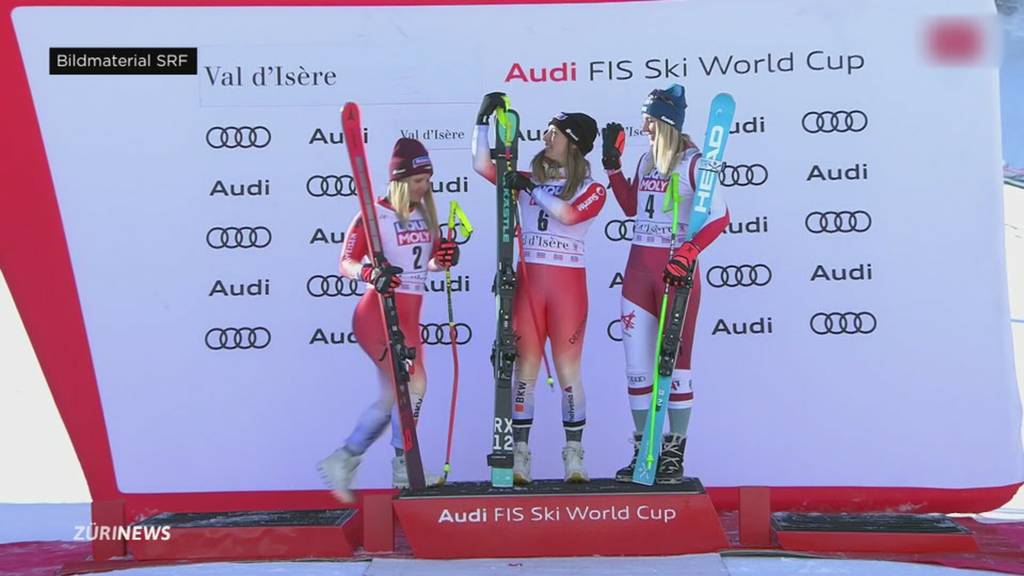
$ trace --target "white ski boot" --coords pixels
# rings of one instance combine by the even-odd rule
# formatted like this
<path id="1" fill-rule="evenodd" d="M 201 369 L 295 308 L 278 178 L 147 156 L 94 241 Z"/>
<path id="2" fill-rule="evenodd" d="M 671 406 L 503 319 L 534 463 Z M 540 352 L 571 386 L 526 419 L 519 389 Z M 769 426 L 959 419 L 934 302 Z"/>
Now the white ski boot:
<path id="1" fill-rule="evenodd" d="M 361 456 L 351 454 L 344 448 L 340 448 L 318 463 L 318 469 L 322 478 L 332 489 L 332 494 L 342 502 L 349 503 L 356 501 L 350 488 L 357 470 L 361 462 Z"/>
<path id="2" fill-rule="evenodd" d="M 565 469 L 565 482 L 575 483 L 589 482 L 589 477 L 584 467 L 583 460 L 584 452 L 581 442 L 577 441 L 568 441 L 562 451 L 562 457 Z"/>
<path id="3" fill-rule="evenodd" d="M 514 449 L 513 481 L 515 485 L 525 485 L 532 483 L 531 470 L 531 454 L 527 442 L 516 442 Z"/>
<path id="4" fill-rule="evenodd" d="M 406 489 L 410 487 L 406 465 L 406 460 L 404 455 L 400 456 L 395 456 L 392 461 L 393 469 L 393 487 L 399 489 Z M 424 471 L 425 487 L 438 486 L 444 484 L 444 478 L 435 474 L 430 474 Z"/>

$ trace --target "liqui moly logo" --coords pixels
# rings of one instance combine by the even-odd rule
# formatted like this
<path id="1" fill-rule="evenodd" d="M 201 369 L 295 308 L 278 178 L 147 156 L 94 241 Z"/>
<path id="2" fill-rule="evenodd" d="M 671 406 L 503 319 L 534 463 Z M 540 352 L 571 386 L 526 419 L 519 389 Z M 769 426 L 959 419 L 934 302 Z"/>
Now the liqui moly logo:
<path id="1" fill-rule="evenodd" d="M 714 186 L 717 180 L 722 149 L 722 145 L 726 132 L 724 126 L 718 125 L 712 127 L 708 140 L 708 147 L 702 159 L 702 167 L 694 202 L 693 211 L 707 214 L 710 209 L 710 201 Z"/>
<path id="2" fill-rule="evenodd" d="M 577 70 L 575 62 L 562 62 L 561 64 L 551 67 L 525 67 L 521 64 L 515 61 L 511 66 L 505 77 L 504 82 L 508 83 L 514 81 L 518 81 L 526 83 L 565 82 L 573 82 L 577 81 Z"/>
<path id="3" fill-rule="evenodd" d="M 425 222 L 421 220 L 410 221 L 403 225 L 401 222 L 395 222 L 396 235 L 399 246 L 405 246 L 413 244 L 431 243 L 433 240 Z"/>
<path id="4" fill-rule="evenodd" d="M 639 192 L 648 192 L 663 193 L 666 189 L 669 183 L 669 180 L 654 178 L 642 178 L 639 187 Z"/>

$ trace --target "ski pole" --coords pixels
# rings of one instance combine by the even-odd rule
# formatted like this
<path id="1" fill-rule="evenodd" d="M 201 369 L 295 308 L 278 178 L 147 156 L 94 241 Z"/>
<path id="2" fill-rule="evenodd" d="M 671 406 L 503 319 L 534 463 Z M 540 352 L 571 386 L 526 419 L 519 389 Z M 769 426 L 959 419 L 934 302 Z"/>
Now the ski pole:
<path id="1" fill-rule="evenodd" d="M 659 396 L 660 376 L 659 365 L 660 353 L 664 331 L 670 284 L 665 284 L 660 310 L 654 357 L 654 367 L 652 381 L 652 393 L 648 419 L 649 423 L 647 452 L 645 456 L 647 468 L 650 469 L 654 466 L 655 422 L 654 414 L 658 408 L 657 401 Z M 663 210 L 671 209 L 673 214 L 669 251 L 669 258 L 671 259 L 677 236 L 679 204 L 678 179 L 678 173 L 672 172 L 668 192 L 664 199 Z"/>
<path id="2" fill-rule="evenodd" d="M 444 479 L 446 482 L 451 468 L 451 458 L 453 435 L 458 391 L 459 375 L 459 364 L 456 325 L 454 319 L 451 285 L 451 266 L 445 270 L 445 288 L 447 303 L 447 309 L 453 361 L 453 380 L 445 462 L 443 470 Z M 449 206 L 448 227 L 448 241 L 454 241 L 456 224 L 461 225 L 466 234 L 467 240 L 474 230 L 466 215 L 459 205 L 457 201 L 452 201 Z"/>

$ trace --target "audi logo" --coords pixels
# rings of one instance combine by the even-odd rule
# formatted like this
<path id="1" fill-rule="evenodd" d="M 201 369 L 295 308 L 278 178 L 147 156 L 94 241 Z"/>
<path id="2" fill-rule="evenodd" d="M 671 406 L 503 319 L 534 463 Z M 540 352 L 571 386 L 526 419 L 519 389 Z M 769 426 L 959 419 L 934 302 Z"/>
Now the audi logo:
<path id="1" fill-rule="evenodd" d="M 634 219 L 627 219 L 625 220 L 610 220 L 605 226 L 604 232 L 606 237 L 612 241 L 633 241 L 634 226 L 635 222 Z"/>
<path id="2" fill-rule="evenodd" d="M 263 126 L 225 126 L 213 126 L 206 133 L 206 142 L 211 148 L 218 149 L 251 148 L 263 148 L 269 145 L 271 138 L 271 133 L 269 129 Z"/>
<path id="3" fill-rule="evenodd" d="M 309 195 L 315 197 L 351 197 L 356 195 L 356 190 L 354 178 L 348 175 L 314 175 L 309 178 L 306 183 L 306 190 Z"/>
<path id="4" fill-rule="evenodd" d="M 722 186 L 727 187 L 761 186 L 766 183 L 768 176 L 767 168 L 761 164 L 731 164 L 723 163 L 720 172 L 720 182 Z"/>
<path id="5" fill-rule="evenodd" d="M 861 312 L 820 312 L 813 315 L 810 320 L 810 328 L 817 335 L 868 334 L 874 332 L 877 326 L 877 319 L 872 313 L 865 311 Z"/>
<path id="6" fill-rule="evenodd" d="M 828 233 L 850 233 L 854 232 L 861 233 L 866 231 L 872 226 L 872 219 L 869 213 L 860 210 L 856 211 L 839 211 L 813 212 L 809 213 L 805 220 L 805 227 L 813 234 Z"/>
<path id="7" fill-rule="evenodd" d="M 804 130 L 809 133 L 833 133 L 860 132 L 866 129 L 868 122 L 868 117 L 863 111 L 857 110 L 848 111 L 844 110 L 836 111 L 810 111 L 802 117 L 802 125 Z"/>
<path id="8" fill-rule="evenodd" d="M 454 238 L 455 243 L 461 245 L 467 243 L 471 239 L 467 236 L 463 236 L 463 228 L 457 225 Z M 440 231 L 440 236 L 443 240 L 448 238 L 448 223 L 443 223 L 439 225 Z"/>
<path id="9" fill-rule="evenodd" d="M 623 340 L 622 331 L 622 319 L 616 319 L 609 323 L 606 329 L 606 332 L 609 338 L 613 341 L 620 342 Z"/>
<path id="10" fill-rule="evenodd" d="M 231 327 L 227 328 L 212 328 L 205 334 L 205 345 L 212 350 L 227 350 L 260 349 L 266 348 L 270 344 L 271 334 L 267 328 L 261 327 Z"/>
<path id="11" fill-rule="evenodd" d="M 766 265 L 760 264 L 752 265 L 739 265 L 713 266 L 708 269 L 705 275 L 706 280 L 710 286 L 718 288 L 727 287 L 742 287 L 765 286 L 772 281 L 772 270 Z"/>
<path id="12" fill-rule="evenodd" d="M 254 227 L 215 227 L 210 229 L 206 236 L 207 244 L 214 249 L 238 249 L 265 248 L 271 243 L 272 237 L 271 232 L 268 228 L 261 226 Z"/>
<path id="13" fill-rule="evenodd" d="M 366 293 L 362 289 L 362 282 L 358 280 L 345 277 L 338 275 L 316 275 L 310 277 L 307 282 L 307 292 L 314 297 L 341 297 L 360 296 Z"/>
<path id="14" fill-rule="evenodd" d="M 429 345 L 452 345 L 450 326 L 446 323 L 440 324 L 426 323 L 428 324 L 420 324 L 421 338 L 424 344 Z M 472 330 L 470 326 L 464 323 L 455 323 L 455 337 L 457 345 L 466 345 L 472 338 Z"/>

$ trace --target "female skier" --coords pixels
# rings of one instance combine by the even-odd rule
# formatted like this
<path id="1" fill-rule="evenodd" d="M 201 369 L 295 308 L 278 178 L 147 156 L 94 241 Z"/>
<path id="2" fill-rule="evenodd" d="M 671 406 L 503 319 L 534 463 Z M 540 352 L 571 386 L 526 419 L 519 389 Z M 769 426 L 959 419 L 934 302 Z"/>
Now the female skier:
<path id="1" fill-rule="evenodd" d="M 721 194 L 715 194 L 707 221 L 691 240 L 681 244 L 670 254 L 672 213 L 662 211 L 662 204 L 672 173 L 678 173 L 680 198 L 678 239 L 685 238 L 696 181 L 700 152 L 688 135 L 682 132 L 686 105 L 684 87 L 674 84 L 666 90 L 653 90 L 642 107 L 643 129 L 649 135 L 650 149 L 641 156 L 633 179 L 628 182 L 621 171 L 621 157 L 615 143 L 622 133 L 622 126 L 611 122 L 602 132 L 604 165 L 617 201 L 626 215 L 635 218 L 634 234 L 622 285 L 621 316 L 629 399 L 635 427 L 633 457 L 629 464 L 616 472 L 616 480 L 631 482 L 651 397 L 656 335 L 661 303 L 666 284 L 680 286 L 691 273 L 693 280 L 668 400 L 669 433 L 664 436 L 656 476 L 656 483 L 673 484 L 683 482 L 683 458 L 693 397 L 691 370 L 691 354 L 700 296 L 698 256 L 728 226 L 729 214 Z"/>
<path id="2" fill-rule="evenodd" d="M 533 420 L 535 386 L 546 340 L 550 338 L 555 369 L 562 391 L 562 416 L 566 439 L 562 454 L 566 482 L 585 482 L 589 480 L 583 461 L 582 435 L 586 420 L 585 394 L 581 377 L 581 360 L 588 308 L 585 262 L 586 232 L 606 200 L 606 188 L 590 179 L 590 164 L 584 157 L 592 148 L 597 135 L 597 123 L 584 113 L 562 113 L 552 119 L 544 136 L 544 148 L 532 159 L 529 172 L 509 173 L 508 184 L 519 193 L 522 252 L 518 268 L 513 314 L 513 326 L 518 338 L 513 397 L 514 481 L 518 485 L 531 482 L 529 435 Z M 488 119 L 497 108 L 504 105 L 502 93 L 490 93 L 483 98 L 473 135 L 473 169 L 493 183 L 497 178 L 488 148 Z"/>
<path id="3" fill-rule="evenodd" d="M 349 227 L 339 266 L 342 276 L 364 281 L 371 286 L 357 304 L 353 317 L 353 331 L 360 346 L 378 368 L 379 398 L 365 410 L 342 447 L 319 463 L 320 472 L 333 489 L 336 496 L 346 502 L 352 501 L 351 484 L 363 454 L 382 433 L 390 420 L 395 454 L 393 461 L 393 485 L 401 489 L 408 486 L 399 416 L 395 404 L 395 390 L 388 358 L 388 345 L 379 294 L 394 292 L 400 323 L 406 345 L 415 349 L 415 361 L 410 371 L 409 391 L 414 418 L 418 417 L 426 385 L 419 320 L 428 271 L 444 270 L 457 264 L 460 250 L 455 243 L 441 238 L 431 186 L 432 164 L 424 145 L 415 139 L 401 138 L 395 144 L 389 167 L 390 176 L 387 197 L 377 200 L 377 214 L 387 268 L 363 262 L 370 252 L 361 215 L 356 216 Z M 427 484 L 436 483 L 436 478 L 427 478 Z"/>

